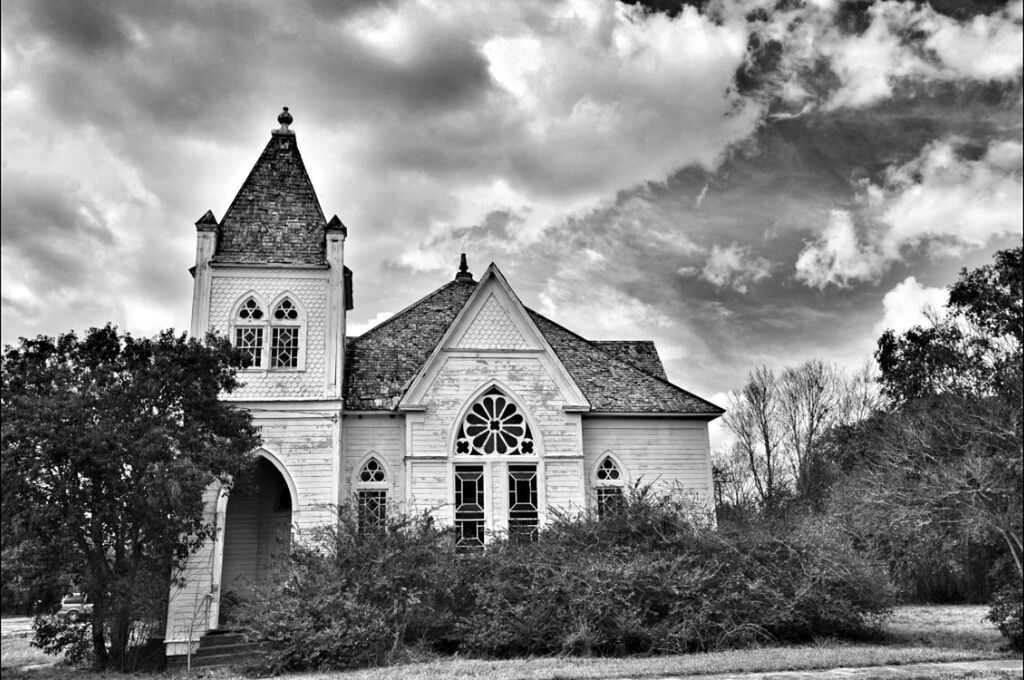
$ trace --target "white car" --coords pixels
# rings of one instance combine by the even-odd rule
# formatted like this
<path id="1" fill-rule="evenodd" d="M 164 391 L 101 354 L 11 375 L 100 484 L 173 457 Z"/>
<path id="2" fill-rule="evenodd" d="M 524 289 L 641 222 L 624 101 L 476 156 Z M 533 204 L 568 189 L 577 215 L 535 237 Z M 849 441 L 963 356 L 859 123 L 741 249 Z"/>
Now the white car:
<path id="1" fill-rule="evenodd" d="M 64 596 L 61 601 L 61 606 L 56 615 L 61 618 L 65 618 L 71 622 L 76 622 L 85 617 L 92 614 L 93 606 L 88 600 L 86 594 L 74 592 Z"/>

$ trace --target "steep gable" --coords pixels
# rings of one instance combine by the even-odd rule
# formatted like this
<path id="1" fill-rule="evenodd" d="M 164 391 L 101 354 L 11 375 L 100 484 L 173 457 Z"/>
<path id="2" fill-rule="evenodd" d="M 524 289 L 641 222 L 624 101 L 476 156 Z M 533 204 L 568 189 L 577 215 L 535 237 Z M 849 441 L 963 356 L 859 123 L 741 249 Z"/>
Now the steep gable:
<path id="1" fill-rule="evenodd" d="M 346 349 L 345 408 L 349 411 L 394 409 L 451 328 L 450 346 L 486 350 L 515 349 L 522 343 L 530 344 L 497 300 L 487 295 L 478 301 L 478 311 L 465 321 L 464 328 L 452 328 L 477 288 L 477 282 L 463 279 L 450 282 L 360 337 L 350 339 Z M 721 408 L 669 382 L 652 341 L 589 341 L 531 310 L 525 309 L 533 324 L 590 404 L 592 410 L 605 413 L 642 414 L 668 413 L 715 417 L 724 412 Z"/>
<path id="2" fill-rule="evenodd" d="M 287 128 L 292 119 L 286 111 L 279 117 L 283 128 L 273 131 L 270 140 L 225 214 L 219 228 L 214 262 L 252 263 L 322 264 L 326 263 L 325 218 L 299 152 L 294 132 Z"/>

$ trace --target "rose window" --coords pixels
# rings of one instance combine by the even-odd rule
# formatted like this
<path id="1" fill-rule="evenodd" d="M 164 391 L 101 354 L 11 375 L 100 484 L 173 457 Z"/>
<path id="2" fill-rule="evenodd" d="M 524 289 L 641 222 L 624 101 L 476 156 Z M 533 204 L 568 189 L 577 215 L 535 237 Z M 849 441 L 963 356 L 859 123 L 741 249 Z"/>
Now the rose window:
<path id="1" fill-rule="evenodd" d="M 516 404 L 494 387 L 476 401 L 471 407 L 460 427 L 456 443 L 456 455 L 529 455 L 534 453 L 534 445 L 533 438 L 524 416 Z"/>

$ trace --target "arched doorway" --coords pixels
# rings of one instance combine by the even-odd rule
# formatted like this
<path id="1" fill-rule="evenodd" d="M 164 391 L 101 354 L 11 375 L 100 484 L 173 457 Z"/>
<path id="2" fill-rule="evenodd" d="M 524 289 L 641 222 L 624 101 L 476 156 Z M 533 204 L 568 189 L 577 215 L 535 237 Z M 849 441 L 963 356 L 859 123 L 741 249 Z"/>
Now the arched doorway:
<path id="1" fill-rule="evenodd" d="M 268 583 L 276 567 L 280 565 L 290 550 L 293 499 L 288 485 L 279 470 L 265 457 L 260 456 L 252 469 L 237 480 L 228 497 L 224 525 L 224 538 L 221 579 L 220 625 L 230 624 L 232 603 L 249 598 L 260 588 Z"/>

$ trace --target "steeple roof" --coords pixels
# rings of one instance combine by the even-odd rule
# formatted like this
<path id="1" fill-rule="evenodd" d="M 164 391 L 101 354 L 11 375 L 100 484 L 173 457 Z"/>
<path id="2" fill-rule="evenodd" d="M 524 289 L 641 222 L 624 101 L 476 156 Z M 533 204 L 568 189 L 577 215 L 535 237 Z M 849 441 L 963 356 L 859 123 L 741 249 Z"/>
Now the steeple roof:
<path id="1" fill-rule="evenodd" d="M 295 133 L 288 128 L 293 119 L 286 108 L 278 118 L 281 127 L 271 133 L 271 138 L 220 223 L 214 262 L 255 263 L 325 264 L 325 218 L 298 149 Z"/>

